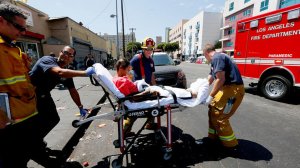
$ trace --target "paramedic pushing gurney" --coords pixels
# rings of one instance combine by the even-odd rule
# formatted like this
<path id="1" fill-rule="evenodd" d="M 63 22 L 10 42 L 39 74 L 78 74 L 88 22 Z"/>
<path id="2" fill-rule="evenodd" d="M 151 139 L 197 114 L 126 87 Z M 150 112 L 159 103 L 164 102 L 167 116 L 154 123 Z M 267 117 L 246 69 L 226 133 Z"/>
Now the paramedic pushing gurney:
<path id="1" fill-rule="evenodd" d="M 214 83 L 212 90 L 206 100 L 205 104 L 208 105 L 209 109 L 208 113 L 209 117 L 209 126 L 207 142 L 215 145 L 216 142 L 221 142 L 222 146 L 223 146 L 225 151 L 229 151 L 237 149 L 238 142 L 230 124 L 229 119 L 235 112 L 239 106 L 243 98 L 244 94 L 244 88 L 243 81 L 241 77 L 240 73 L 236 66 L 228 55 L 221 53 L 216 52 L 212 44 L 207 44 L 204 49 L 203 52 L 208 62 L 211 63 L 211 69 L 210 73 L 208 77 L 209 84 Z M 207 143 L 204 140 L 203 143 Z"/>

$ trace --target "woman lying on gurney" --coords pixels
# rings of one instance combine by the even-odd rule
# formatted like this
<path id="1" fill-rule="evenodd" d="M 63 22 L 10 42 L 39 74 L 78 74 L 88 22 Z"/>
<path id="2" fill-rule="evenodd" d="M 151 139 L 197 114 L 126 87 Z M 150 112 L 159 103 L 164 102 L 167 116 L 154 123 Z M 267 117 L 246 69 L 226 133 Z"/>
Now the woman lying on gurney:
<path id="1" fill-rule="evenodd" d="M 126 96 L 127 96 L 134 93 L 139 93 L 136 95 L 153 94 L 157 94 L 157 92 L 161 90 L 161 88 L 156 86 L 151 86 L 151 89 L 144 89 L 145 85 L 146 87 L 150 86 L 148 85 L 142 80 L 134 82 L 131 81 L 130 76 L 129 78 L 130 73 L 129 73 L 131 69 L 129 61 L 128 61 L 124 59 L 119 59 L 121 60 L 118 60 L 115 66 L 117 70 L 117 75 L 113 78 L 113 82 L 120 91 L 122 93 Z M 128 135 L 132 134 L 134 133 L 130 132 L 133 124 L 136 119 L 137 118 L 131 117 L 127 117 L 127 120 L 125 120 L 124 125 L 124 130 L 125 136 L 130 136 Z M 188 96 L 193 98 L 197 97 L 198 89 L 197 91 L 197 87 L 193 86 L 192 88 L 193 83 L 190 88 L 186 89 L 173 88 L 177 91 L 182 92 L 186 95 L 188 92 Z M 194 82 L 194 85 L 196 85 L 196 82 Z"/>

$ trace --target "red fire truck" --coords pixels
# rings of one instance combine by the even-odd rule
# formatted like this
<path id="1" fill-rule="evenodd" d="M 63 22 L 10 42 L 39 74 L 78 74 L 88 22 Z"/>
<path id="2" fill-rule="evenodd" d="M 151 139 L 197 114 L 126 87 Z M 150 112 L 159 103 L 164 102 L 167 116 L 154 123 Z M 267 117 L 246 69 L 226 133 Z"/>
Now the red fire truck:
<path id="1" fill-rule="evenodd" d="M 250 86 L 257 86 L 263 95 L 268 98 L 274 100 L 281 100 L 287 97 L 295 88 L 300 86 L 300 4 L 288 7 L 264 14 L 241 20 L 237 22 L 235 48 L 234 55 L 234 59 L 243 77 L 253 80 Z"/>

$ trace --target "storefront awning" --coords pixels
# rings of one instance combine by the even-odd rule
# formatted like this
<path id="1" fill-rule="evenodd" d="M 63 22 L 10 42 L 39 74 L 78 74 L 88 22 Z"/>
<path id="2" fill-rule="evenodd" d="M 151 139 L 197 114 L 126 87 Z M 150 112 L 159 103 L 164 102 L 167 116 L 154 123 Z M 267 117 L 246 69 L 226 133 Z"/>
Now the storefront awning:
<path id="1" fill-rule="evenodd" d="M 25 36 L 34 38 L 38 39 L 42 40 L 40 39 L 45 39 L 45 36 L 41 34 L 32 32 L 30 31 L 26 31 L 25 34 Z"/>

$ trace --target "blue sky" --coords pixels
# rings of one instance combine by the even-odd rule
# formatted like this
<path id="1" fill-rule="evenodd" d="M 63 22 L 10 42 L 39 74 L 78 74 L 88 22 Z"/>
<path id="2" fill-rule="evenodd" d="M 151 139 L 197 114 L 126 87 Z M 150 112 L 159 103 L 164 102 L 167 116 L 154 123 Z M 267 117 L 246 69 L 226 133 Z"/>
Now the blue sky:
<path id="1" fill-rule="evenodd" d="M 224 6 L 225 0 L 150 0 L 123 0 L 124 4 L 124 29 L 126 34 L 130 33 L 129 28 L 135 28 L 135 30 L 137 41 L 141 42 L 146 37 L 150 37 L 154 38 L 157 36 L 162 36 L 164 42 L 165 28 L 168 27 L 173 27 L 182 19 L 189 19 L 191 18 L 201 11 L 222 12 Z M 51 17 L 57 17 L 68 16 L 77 22 L 81 21 L 84 26 L 97 33 L 101 33 L 116 34 L 116 19 L 109 16 L 116 13 L 116 0 L 37 0 L 28 0 L 27 4 L 47 14 Z M 121 0 L 118 0 L 119 28 L 120 33 L 122 29 L 121 24 Z"/>

